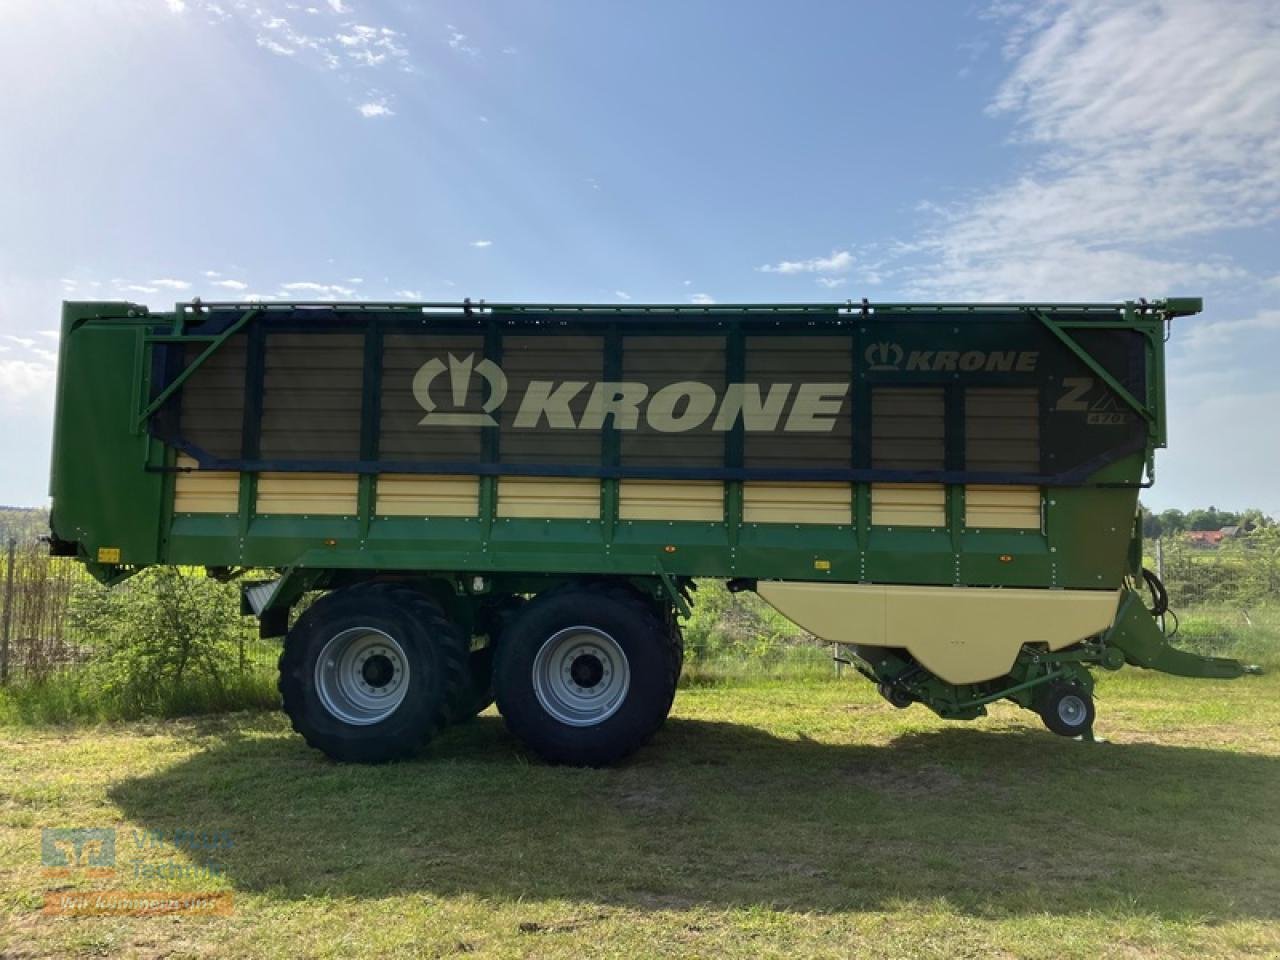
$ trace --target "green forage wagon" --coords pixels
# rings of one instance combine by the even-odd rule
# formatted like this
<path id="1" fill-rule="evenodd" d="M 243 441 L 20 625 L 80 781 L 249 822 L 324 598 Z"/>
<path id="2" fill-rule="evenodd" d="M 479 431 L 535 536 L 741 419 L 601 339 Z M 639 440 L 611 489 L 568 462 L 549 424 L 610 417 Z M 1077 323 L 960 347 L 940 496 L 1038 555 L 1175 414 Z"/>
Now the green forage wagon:
<path id="1" fill-rule="evenodd" d="M 1242 664 L 1174 650 L 1160 631 L 1163 589 L 1142 567 L 1135 505 L 1165 438 L 1164 342 L 1171 319 L 1200 311 L 1197 298 L 1111 304 L 821 304 L 677 306 L 432 303 L 184 303 L 162 314 L 128 303 L 64 304 L 52 476 L 52 552 L 80 558 L 103 583 L 118 582 L 150 564 L 202 565 L 216 578 L 271 569 L 275 576 L 246 578 L 243 600 L 266 636 L 285 636 L 279 687 L 295 729 L 336 760 L 379 761 L 408 755 L 440 728 L 496 703 L 511 731 L 549 761 L 600 765 L 627 755 L 658 730 L 671 706 L 683 660 L 679 620 L 695 601 L 694 578 L 720 578 L 759 595 L 808 631 L 848 648 L 854 664 L 895 707 L 921 703 L 946 718 L 972 719 L 1003 698 L 1035 711 L 1055 734 L 1088 735 L 1094 719 L 1091 669 L 1136 665 L 1192 677 L 1238 677 Z M 289 627 L 293 605 L 313 591 L 324 591 Z"/>

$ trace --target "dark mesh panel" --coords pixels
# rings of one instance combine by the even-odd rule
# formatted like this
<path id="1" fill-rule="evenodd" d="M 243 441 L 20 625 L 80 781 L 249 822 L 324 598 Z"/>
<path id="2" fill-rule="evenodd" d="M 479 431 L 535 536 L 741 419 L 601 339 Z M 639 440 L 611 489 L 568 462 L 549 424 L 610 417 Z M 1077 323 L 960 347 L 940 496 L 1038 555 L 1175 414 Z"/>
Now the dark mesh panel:
<path id="1" fill-rule="evenodd" d="M 244 406 L 247 336 L 240 334 L 227 341 L 197 369 L 181 388 L 179 435 L 187 442 L 220 459 L 235 460 L 240 458 Z M 191 343 L 186 345 L 183 360 L 184 366 L 192 363 L 208 347 L 207 343 Z"/>
<path id="2" fill-rule="evenodd" d="M 872 392 L 872 467 L 876 469 L 897 470 L 942 470 L 945 462 L 945 438 L 944 393 L 941 387 L 875 387 Z"/>
<path id="3" fill-rule="evenodd" d="M 969 388 L 965 393 L 965 465 L 968 470 L 988 472 L 1037 473 L 1040 467 L 1039 393 L 1036 388 Z"/>
<path id="4" fill-rule="evenodd" d="M 592 388 L 604 376 L 604 338 L 599 336 L 551 335 L 547 336 L 506 336 L 503 340 L 502 366 L 507 376 L 509 401 L 503 407 L 499 457 L 503 463 L 596 466 L 602 461 L 601 431 L 551 427 L 543 416 L 535 429 L 517 429 L 514 425 L 521 400 L 532 381 L 581 382 L 586 384 L 569 403 L 573 424 L 580 423 Z"/>
<path id="5" fill-rule="evenodd" d="M 646 412 L 635 429 L 621 431 L 621 463 L 625 466 L 660 466 L 674 462 L 683 467 L 721 467 L 724 462 L 724 432 L 713 430 L 717 403 L 725 388 L 725 341 L 723 337 L 677 336 L 623 337 L 623 381 L 639 381 L 649 386 L 648 395 L 642 407 Z M 710 411 L 698 422 L 704 408 L 698 405 L 706 393 L 702 386 L 688 388 L 692 393 L 677 387 L 659 397 L 663 389 L 688 382 L 704 385 L 713 392 Z M 677 429 L 661 430 L 652 425 L 656 413 L 658 422 Z"/>
<path id="6" fill-rule="evenodd" d="M 771 385 L 790 384 L 782 416 L 775 422 L 767 414 L 763 419 L 746 417 L 744 439 L 744 465 L 750 467 L 784 469 L 801 467 L 846 469 L 851 465 L 852 421 L 852 388 L 845 396 L 829 432 L 789 432 L 785 430 L 790 410 L 802 383 L 852 384 L 852 361 L 850 340 L 846 337 L 815 336 L 797 337 L 775 336 L 752 336 L 745 339 L 745 382 L 759 385 L 761 401 L 768 400 Z"/>
<path id="7" fill-rule="evenodd" d="M 357 460 L 360 452 L 361 395 L 364 360 L 362 335 L 345 333 L 269 333 L 266 338 L 260 455 L 262 459 L 331 460 Z"/>
<path id="8" fill-rule="evenodd" d="M 483 360 L 483 339 L 480 335 L 389 334 L 383 337 L 383 362 L 380 423 L 379 458 L 388 461 L 413 461 L 478 462 L 482 452 L 482 429 L 478 426 L 445 425 L 422 422 L 428 413 L 414 394 L 414 378 L 426 363 L 439 360 L 444 369 L 433 378 L 428 394 L 438 413 L 480 412 L 487 393 L 486 380 L 474 374 L 468 378 L 463 406 L 455 406 L 449 358 L 465 363 L 469 358 L 473 366 Z"/>

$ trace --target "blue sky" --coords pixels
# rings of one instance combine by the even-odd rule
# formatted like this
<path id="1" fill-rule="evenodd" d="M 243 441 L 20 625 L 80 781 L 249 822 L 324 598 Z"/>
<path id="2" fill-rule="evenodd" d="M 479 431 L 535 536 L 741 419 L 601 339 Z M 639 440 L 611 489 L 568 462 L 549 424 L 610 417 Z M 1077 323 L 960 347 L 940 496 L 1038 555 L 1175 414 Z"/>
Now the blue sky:
<path id="1" fill-rule="evenodd" d="M 1170 348 L 1171 445 L 1144 500 L 1154 506 L 1260 507 L 1280 515 L 1280 387 L 1273 372 L 1280 341 L 1280 21 L 1272 0 L 1082 0 L 1036 4 L 675 2 L 318 0 L 6 0 L 0 11 L 0 428 L 8 442 L 0 468 L 0 503 L 45 503 L 56 321 L 61 299 L 128 299 L 164 309 L 183 299 L 313 298 L 634 301 L 1067 300 L 1204 295 L 1206 314 L 1176 324 Z"/>

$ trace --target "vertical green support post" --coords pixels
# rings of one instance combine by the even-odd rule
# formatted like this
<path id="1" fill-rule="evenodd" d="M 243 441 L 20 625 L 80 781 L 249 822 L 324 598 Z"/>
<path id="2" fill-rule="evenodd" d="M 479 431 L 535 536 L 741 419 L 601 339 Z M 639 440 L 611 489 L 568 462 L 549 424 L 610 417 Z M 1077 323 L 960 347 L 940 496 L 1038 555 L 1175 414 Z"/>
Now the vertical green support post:
<path id="1" fill-rule="evenodd" d="M 745 335 L 740 322 L 729 323 L 726 333 L 725 379 L 727 383 L 745 383 Z M 725 484 L 725 522 L 727 526 L 727 541 L 730 547 L 736 549 L 743 520 L 743 480 L 727 480 Z M 729 468 L 740 468 L 744 465 L 745 453 L 745 416 L 740 416 L 724 439 L 724 465 Z"/>
<path id="2" fill-rule="evenodd" d="M 482 475 L 479 479 L 479 512 L 481 528 L 481 544 L 487 544 L 491 538 L 494 519 L 496 515 L 498 477 L 493 475 Z M 501 330 L 497 318 L 490 314 L 486 322 L 483 353 L 485 358 L 501 366 L 503 347 Z M 496 427 L 481 427 L 481 462 L 490 466 L 500 464 L 501 452 L 500 446 L 501 430 L 500 425 Z"/>
<path id="3" fill-rule="evenodd" d="M 378 458 L 381 406 L 383 347 L 382 325 L 375 316 L 368 321 L 364 334 L 364 364 L 362 386 L 360 439 L 360 459 L 365 465 L 375 464 Z M 358 512 L 359 537 L 362 542 L 367 539 L 376 506 L 376 474 L 362 472 L 358 479 Z"/>
<path id="4" fill-rule="evenodd" d="M 944 408 L 945 412 L 944 435 L 944 466 L 947 471 L 963 471 L 965 467 L 965 389 L 957 384 L 949 384 L 944 389 Z M 953 556 L 953 583 L 958 584 L 962 583 L 961 557 L 963 552 L 964 504 L 965 489 L 963 484 L 946 484 L 946 500 L 947 522 Z"/>
<path id="5" fill-rule="evenodd" d="M 864 316 L 854 321 L 851 336 L 851 370 L 855 372 L 851 393 L 851 467 L 856 470 L 869 469 L 871 464 L 871 392 L 863 367 L 862 356 L 867 332 L 863 326 L 869 320 Z M 853 485 L 852 513 L 860 560 L 860 574 L 869 546 L 871 511 L 870 484 L 859 481 Z"/>
<path id="6" fill-rule="evenodd" d="M 257 323 L 250 329 L 246 346 L 245 398 L 242 424 L 241 455 L 244 460 L 259 460 L 265 373 L 266 332 L 263 323 Z M 257 473 L 241 472 L 239 493 L 238 546 L 242 556 L 256 505 Z"/>
<path id="7" fill-rule="evenodd" d="M 618 520 L 619 480 L 611 476 L 601 480 L 601 516 L 603 537 L 606 545 L 613 543 Z M 603 377 L 605 381 L 617 381 L 622 379 L 622 339 L 620 326 L 615 322 L 608 324 L 604 342 Z M 607 423 L 602 425 L 601 448 L 602 463 L 606 467 L 616 468 L 621 462 L 621 440 L 614 418 L 610 416 Z"/>

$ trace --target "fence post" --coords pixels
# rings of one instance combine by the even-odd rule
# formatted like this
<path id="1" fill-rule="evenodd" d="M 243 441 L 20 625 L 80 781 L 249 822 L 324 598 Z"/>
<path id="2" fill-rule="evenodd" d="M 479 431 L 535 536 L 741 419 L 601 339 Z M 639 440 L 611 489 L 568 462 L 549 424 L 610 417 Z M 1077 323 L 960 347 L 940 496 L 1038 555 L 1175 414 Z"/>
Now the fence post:
<path id="1" fill-rule="evenodd" d="M 0 630 L 0 685 L 7 685 L 9 677 L 9 662 L 12 616 L 16 537 L 9 536 L 7 549 L 6 583 L 5 587 L 3 621 Z"/>
<path id="2" fill-rule="evenodd" d="M 1158 578 L 1163 582 L 1165 578 L 1164 561 L 1163 540 L 1161 536 L 1157 536 L 1155 544 L 1155 553 L 1156 573 Z"/>

